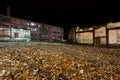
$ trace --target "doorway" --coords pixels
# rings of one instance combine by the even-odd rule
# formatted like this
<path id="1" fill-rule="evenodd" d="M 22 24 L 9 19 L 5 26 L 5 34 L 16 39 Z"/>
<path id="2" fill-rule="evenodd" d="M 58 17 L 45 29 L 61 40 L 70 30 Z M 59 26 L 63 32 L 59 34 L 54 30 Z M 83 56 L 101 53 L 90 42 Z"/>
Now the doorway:
<path id="1" fill-rule="evenodd" d="M 95 37 L 94 41 L 95 39 L 94 44 L 96 46 L 100 46 L 100 37 Z"/>

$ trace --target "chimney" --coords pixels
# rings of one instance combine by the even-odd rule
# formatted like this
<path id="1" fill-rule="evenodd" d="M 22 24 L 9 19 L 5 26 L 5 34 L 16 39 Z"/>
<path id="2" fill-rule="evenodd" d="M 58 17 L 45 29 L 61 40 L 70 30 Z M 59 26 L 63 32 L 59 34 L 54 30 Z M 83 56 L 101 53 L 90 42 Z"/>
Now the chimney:
<path id="1" fill-rule="evenodd" d="M 11 13 L 10 10 L 10 6 L 7 6 L 7 16 L 11 17 L 9 16 L 11 16 L 10 13 Z"/>

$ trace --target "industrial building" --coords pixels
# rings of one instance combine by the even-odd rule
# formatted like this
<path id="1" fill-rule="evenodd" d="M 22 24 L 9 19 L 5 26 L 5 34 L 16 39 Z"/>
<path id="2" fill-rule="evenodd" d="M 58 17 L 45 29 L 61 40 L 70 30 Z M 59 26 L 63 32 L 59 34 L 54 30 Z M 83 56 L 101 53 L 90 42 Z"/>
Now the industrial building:
<path id="1" fill-rule="evenodd" d="M 8 13 L 7 11 L 7 16 L 0 14 L 0 27 L 3 27 L 4 31 L 5 29 L 9 29 L 7 30 L 9 31 L 11 27 L 12 31 L 14 31 L 14 29 L 18 30 L 18 31 L 17 34 L 15 31 L 14 35 L 19 36 L 17 37 L 22 37 L 22 38 L 24 37 L 20 35 L 23 35 L 28 34 L 28 33 L 20 32 L 18 32 L 24 30 L 28 30 L 29 33 L 29 31 L 30 29 L 30 34 L 29 38 L 30 36 L 30 41 L 41 41 L 60 42 L 63 40 L 64 33 L 64 29 L 63 28 L 50 25 L 36 22 L 28 20 L 18 18 L 12 17 L 10 15 L 10 8 L 8 7 L 7 9 Z M 14 37 L 12 33 L 11 35 L 10 32 L 9 35 L 4 35 L 4 36 L 8 37 L 6 36 Z M 3 34 L 0 35 L 3 36 Z M 25 35 L 24 39 L 26 37 Z M 6 39 L 8 38 L 3 38 Z M 19 30 L 17 29 L 21 29 Z M 2 37 L 1 39 L 3 39 Z"/>
<path id="2" fill-rule="evenodd" d="M 94 25 L 86 28 L 80 28 L 78 25 L 75 29 L 74 27 L 75 31 L 73 31 L 73 27 L 70 31 L 69 36 L 73 36 L 68 39 L 71 40 L 71 38 L 74 43 L 82 44 L 86 44 L 96 46 L 119 46 L 120 44 L 120 22 L 111 22 L 104 25 L 100 25 L 98 26 Z"/>

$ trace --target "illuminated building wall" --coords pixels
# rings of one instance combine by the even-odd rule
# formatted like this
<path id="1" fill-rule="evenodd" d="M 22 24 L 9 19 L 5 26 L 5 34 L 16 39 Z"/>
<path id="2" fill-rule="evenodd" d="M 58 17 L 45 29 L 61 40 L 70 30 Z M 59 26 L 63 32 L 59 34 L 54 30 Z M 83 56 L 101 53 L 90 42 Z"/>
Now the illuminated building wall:
<path id="1" fill-rule="evenodd" d="M 80 43 L 80 33 L 76 33 L 76 42 L 79 43 Z"/>
<path id="2" fill-rule="evenodd" d="M 10 40 L 10 28 L 2 28 L 0 24 L 0 41 L 2 41 L 6 40 L 6 41 Z"/>
<path id="3" fill-rule="evenodd" d="M 109 44 L 120 44 L 120 30 L 109 30 Z"/>
<path id="4" fill-rule="evenodd" d="M 77 43 L 86 44 L 93 44 L 93 27 L 85 28 L 78 28 L 77 26 L 76 31 L 76 41 Z"/>
<path id="5" fill-rule="evenodd" d="M 109 33 L 109 43 L 112 44 L 116 44 L 117 43 L 117 39 L 116 35 L 117 35 L 115 30 L 110 30 Z"/>
<path id="6" fill-rule="evenodd" d="M 30 41 L 31 39 L 30 32 L 31 34 L 30 30 L 18 28 L 14 28 L 14 27 L 10 29 L 11 31 L 12 36 L 11 34 L 11 40 L 14 41 L 18 41 L 23 40 Z"/>
<path id="7" fill-rule="evenodd" d="M 22 40 L 26 41 L 30 41 L 30 30 L 29 30 L 25 29 L 27 30 L 20 28 L 13 27 L 9 27 L 2 25 L 0 25 L 0 41 L 22 41 Z"/>
<path id="8" fill-rule="evenodd" d="M 109 38 L 108 39 L 109 44 L 120 44 L 120 22 L 111 23 L 113 22 L 107 24 Z"/>
<path id="9" fill-rule="evenodd" d="M 104 26 L 97 26 L 97 29 L 95 29 L 95 36 L 96 38 L 99 37 L 100 41 L 99 45 L 100 44 L 106 44 L 106 27 Z"/>
<path id="10" fill-rule="evenodd" d="M 95 37 L 101 37 L 106 36 L 106 27 L 101 27 L 103 26 L 99 27 L 101 28 L 95 29 Z"/>
<path id="11" fill-rule="evenodd" d="M 86 28 L 80 28 L 78 25 L 76 28 L 76 43 L 80 43 L 81 45 L 81 43 L 94 44 L 96 46 L 111 46 L 118 45 L 116 46 L 120 45 L 120 22 L 113 22 L 115 23 L 109 22 L 111 23 L 108 23 L 105 25 L 94 26 Z"/>
<path id="12" fill-rule="evenodd" d="M 93 33 L 91 32 L 84 32 L 86 33 L 81 33 L 79 37 L 79 42 L 82 43 L 93 44 Z"/>

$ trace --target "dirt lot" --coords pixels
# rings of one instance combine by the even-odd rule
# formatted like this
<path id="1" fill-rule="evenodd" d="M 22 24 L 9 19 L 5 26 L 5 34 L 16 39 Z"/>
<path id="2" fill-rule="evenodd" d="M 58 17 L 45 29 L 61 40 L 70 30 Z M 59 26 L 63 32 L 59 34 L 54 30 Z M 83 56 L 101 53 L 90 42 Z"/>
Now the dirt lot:
<path id="1" fill-rule="evenodd" d="M 19 42 L 11 42 L 13 43 L 7 42 L 2 42 L 4 43 L 0 43 L 0 80 L 120 80 L 120 49 L 104 48 L 95 47 L 91 46 L 85 46 L 65 44 L 50 43 L 30 42 L 23 42 L 25 43 Z"/>

